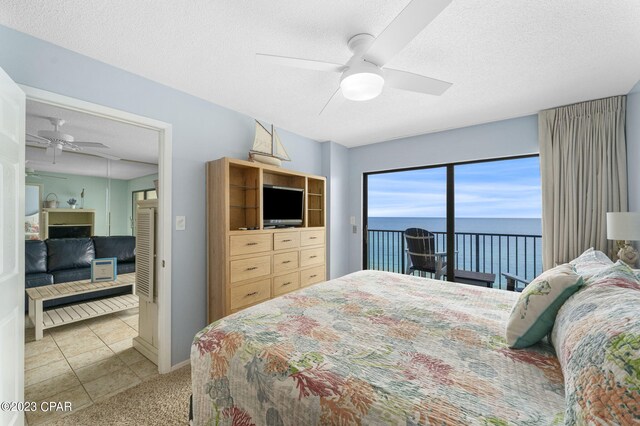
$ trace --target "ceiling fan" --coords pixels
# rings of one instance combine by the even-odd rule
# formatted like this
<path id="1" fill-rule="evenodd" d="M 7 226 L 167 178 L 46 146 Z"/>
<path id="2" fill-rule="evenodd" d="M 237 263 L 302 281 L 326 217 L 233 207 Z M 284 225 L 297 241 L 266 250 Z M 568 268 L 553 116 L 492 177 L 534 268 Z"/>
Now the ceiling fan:
<path id="1" fill-rule="evenodd" d="M 434 95 L 442 95 L 452 84 L 444 81 L 403 71 L 383 67 L 388 62 L 412 40 L 450 4 L 452 0 L 412 0 L 377 38 L 369 34 L 357 34 L 348 41 L 348 48 L 354 54 L 345 65 L 313 60 L 257 53 L 257 60 L 268 63 L 313 70 L 341 73 L 340 86 L 321 110 L 320 115 L 340 90 L 346 99 L 357 101 L 366 101 L 379 96 L 385 85 L 398 89 Z"/>
<path id="2" fill-rule="evenodd" d="M 50 117 L 48 119 L 54 128 L 53 130 L 38 130 L 37 135 L 26 133 L 27 137 L 27 145 L 42 147 L 47 148 L 47 155 L 53 157 L 53 163 L 55 164 L 56 156 L 61 156 L 63 151 L 68 151 L 84 153 L 105 158 L 111 160 L 120 160 L 120 158 L 112 155 L 90 149 L 90 148 L 99 149 L 109 149 L 110 147 L 102 143 L 96 142 L 86 142 L 76 141 L 72 135 L 61 132 L 60 128 L 64 125 L 66 121 L 62 119 Z"/>
<path id="3" fill-rule="evenodd" d="M 59 179 L 65 180 L 67 179 L 66 177 L 56 176 L 52 175 L 42 174 L 36 171 L 32 168 L 25 168 L 25 172 L 26 176 L 27 176 L 39 179 L 43 177 Z"/>

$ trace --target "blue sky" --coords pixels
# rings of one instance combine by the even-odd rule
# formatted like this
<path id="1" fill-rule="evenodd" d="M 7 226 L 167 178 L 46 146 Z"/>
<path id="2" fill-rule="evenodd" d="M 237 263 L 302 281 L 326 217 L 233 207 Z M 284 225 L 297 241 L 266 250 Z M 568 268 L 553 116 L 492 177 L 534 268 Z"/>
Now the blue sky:
<path id="1" fill-rule="evenodd" d="M 541 197 L 539 163 L 539 157 L 531 157 L 519 159 L 505 160 L 455 166 L 456 217 L 515 218 L 541 218 Z M 370 217 L 446 217 L 446 168 L 437 168 L 370 175 L 368 183 L 368 212 Z"/>

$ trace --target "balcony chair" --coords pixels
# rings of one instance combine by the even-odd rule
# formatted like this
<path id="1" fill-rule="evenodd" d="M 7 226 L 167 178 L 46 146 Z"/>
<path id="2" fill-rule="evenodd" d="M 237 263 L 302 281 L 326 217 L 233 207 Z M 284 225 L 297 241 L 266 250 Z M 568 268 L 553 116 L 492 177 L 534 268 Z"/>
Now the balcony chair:
<path id="1" fill-rule="evenodd" d="M 507 284 L 507 290 L 510 291 L 522 292 L 525 287 L 530 283 L 526 280 L 518 276 L 508 273 L 502 273 L 506 280 Z M 524 284 L 521 287 L 520 284 Z"/>
<path id="2" fill-rule="evenodd" d="M 407 245 L 407 251 L 406 274 L 411 274 L 415 271 L 419 271 L 421 276 L 424 271 L 433 274 L 435 279 L 439 279 L 446 275 L 446 262 L 442 260 L 446 252 L 435 252 L 435 234 L 420 228 L 410 228 L 404 231 L 404 234 Z M 495 274 L 472 271 L 460 270 L 455 269 L 453 282 L 482 286 L 487 287 L 491 287 L 495 280 Z"/>
<path id="3" fill-rule="evenodd" d="M 416 271 L 421 273 L 427 273 L 434 274 L 436 279 L 439 279 L 446 267 L 446 263 L 440 260 L 441 253 L 436 254 L 435 249 L 435 234 L 420 228 L 410 228 L 403 231 L 407 246 L 407 260 L 405 273 L 409 275 Z"/>

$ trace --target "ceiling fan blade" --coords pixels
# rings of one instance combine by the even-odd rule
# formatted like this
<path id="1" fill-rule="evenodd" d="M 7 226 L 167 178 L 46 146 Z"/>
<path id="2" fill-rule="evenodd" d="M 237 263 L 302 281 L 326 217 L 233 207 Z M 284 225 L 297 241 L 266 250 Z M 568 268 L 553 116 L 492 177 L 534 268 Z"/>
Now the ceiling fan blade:
<path id="1" fill-rule="evenodd" d="M 82 142 L 74 141 L 73 144 L 79 147 L 97 148 L 100 149 L 110 149 L 110 146 L 97 142 Z"/>
<path id="2" fill-rule="evenodd" d="M 336 72 L 340 72 L 346 69 L 344 65 L 320 61 L 305 59 L 257 53 L 255 59 L 263 63 L 269 63 L 279 65 L 318 71 Z"/>
<path id="3" fill-rule="evenodd" d="M 32 173 L 34 174 L 29 174 L 29 176 L 40 178 L 44 177 L 58 179 L 65 180 L 68 178 L 64 177 L 56 176 L 43 174 L 37 173 Z"/>
<path id="4" fill-rule="evenodd" d="M 118 161 L 122 159 L 119 157 L 103 153 L 98 151 L 84 150 L 80 153 L 83 153 L 91 155 L 100 157 L 111 160 Z"/>
<path id="5" fill-rule="evenodd" d="M 371 62 L 379 66 L 383 66 L 395 56 L 450 4 L 452 0 L 412 0 L 374 41 L 363 56 L 366 61 Z"/>
<path id="6" fill-rule="evenodd" d="M 42 141 L 36 140 L 31 140 L 27 139 L 26 142 L 26 144 L 30 146 L 45 147 L 49 145 L 49 144 Z"/>
<path id="7" fill-rule="evenodd" d="M 37 135 L 29 133 L 25 133 L 27 134 L 25 135 L 35 139 L 43 141 L 43 143 L 49 143 L 51 142 L 47 139 Z"/>
<path id="8" fill-rule="evenodd" d="M 422 93 L 439 96 L 443 94 L 453 84 L 448 82 L 399 70 L 385 68 L 383 69 L 385 76 L 385 85 L 398 89 Z"/>
<path id="9" fill-rule="evenodd" d="M 339 96 L 338 94 L 340 91 L 340 87 L 338 87 L 331 97 L 326 103 L 321 110 L 318 115 L 321 115 L 332 101 Z"/>

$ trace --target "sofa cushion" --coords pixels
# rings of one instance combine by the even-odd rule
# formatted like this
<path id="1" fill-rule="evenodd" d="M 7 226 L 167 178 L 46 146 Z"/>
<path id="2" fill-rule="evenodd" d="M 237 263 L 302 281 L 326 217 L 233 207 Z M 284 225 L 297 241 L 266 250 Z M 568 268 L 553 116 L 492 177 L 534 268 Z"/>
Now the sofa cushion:
<path id="1" fill-rule="evenodd" d="M 569 264 L 563 264 L 544 272 L 527 285 L 514 305 L 507 323 L 506 332 L 507 343 L 510 347 L 518 349 L 530 346 L 538 342 L 552 330 L 557 313 L 563 303 L 583 285 L 583 279 L 575 271 L 574 267 Z"/>
<path id="2" fill-rule="evenodd" d="M 135 272 L 135 263 L 133 262 L 130 262 L 126 263 L 118 263 L 117 266 L 117 274 L 119 275 L 124 274 L 131 273 Z"/>
<path id="3" fill-rule="evenodd" d="M 135 236 L 101 236 L 99 237 L 93 237 L 96 258 L 116 258 L 119 263 L 131 262 L 135 261 Z"/>
<path id="4" fill-rule="evenodd" d="M 48 273 L 35 273 L 31 274 L 25 274 L 25 288 L 29 288 L 36 287 L 53 284 L 54 280 L 53 275 Z"/>
<path id="5" fill-rule="evenodd" d="M 91 268 L 68 269 L 67 270 L 53 271 L 52 274 L 54 278 L 54 283 L 61 283 L 82 280 L 87 280 L 91 278 Z"/>
<path id="6" fill-rule="evenodd" d="M 62 238 L 60 239 L 49 239 L 46 241 L 48 253 L 48 262 L 47 264 L 48 272 L 60 271 L 61 270 L 90 267 L 92 259 L 95 259 L 95 252 L 93 242 L 91 238 Z"/>
<path id="7" fill-rule="evenodd" d="M 25 243 L 25 274 L 43 273 L 47 272 L 47 247 L 45 242 L 40 240 L 27 240 Z"/>
<path id="8" fill-rule="evenodd" d="M 571 261 L 570 264 L 576 267 L 576 272 L 586 280 L 590 278 L 595 274 L 606 268 L 610 267 L 613 263 L 603 252 L 589 248 L 577 258 Z"/>
<path id="9" fill-rule="evenodd" d="M 585 287 L 568 299 L 558 313 L 552 335 L 552 339 L 564 374 L 566 402 L 565 424 L 636 424 L 640 418 L 640 304 L 640 282 L 631 269 L 622 262 L 618 262 L 595 275 L 587 281 Z"/>

